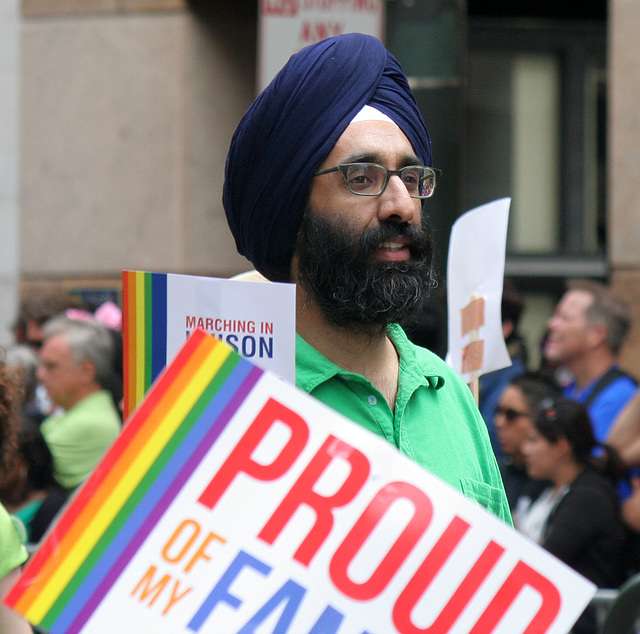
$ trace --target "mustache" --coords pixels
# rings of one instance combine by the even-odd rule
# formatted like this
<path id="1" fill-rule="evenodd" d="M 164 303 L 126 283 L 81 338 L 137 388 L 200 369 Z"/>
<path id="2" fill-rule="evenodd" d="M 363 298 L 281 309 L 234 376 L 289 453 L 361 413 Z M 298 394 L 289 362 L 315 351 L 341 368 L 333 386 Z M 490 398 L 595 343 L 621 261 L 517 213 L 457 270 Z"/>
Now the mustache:
<path id="1" fill-rule="evenodd" d="M 303 218 L 298 240 L 298 275 L 302 286 L 314 296 L 325 316 L 334 324 L 353 331 L 378 331 L 389 323 L 408 319 L 412 315 L 417 315 L 430 290 L 434 285 L 432 233 L 428 217 L 424 215 L 420 226 L 388 220 L 367 228 L 356 229 L 342 218 L 324 218 L 309 209 Z M 411 257 L 403 261 L 380 261 L 374 256 L 384 243 L 400 239 L 407 244 Z"/>
<path id="2" fill-rule="evenodd" d="M 407 245 L 413 258 L 422 258 L 428 255 L 431 246 L 430 233 L 424 226 L 417 226 L 406 223 L 399 223 L 392 221 L 384 221 L 378 226 L 365 229 L 360 233 L 341 233 L 342 240 L 337 240 L 331 244 L 332 250 L 325 253 L 329 257 L 344 257 L 348 254 L 352 257 L 372 256 L 385 243 L 400 237 L 407 239 Z"/>

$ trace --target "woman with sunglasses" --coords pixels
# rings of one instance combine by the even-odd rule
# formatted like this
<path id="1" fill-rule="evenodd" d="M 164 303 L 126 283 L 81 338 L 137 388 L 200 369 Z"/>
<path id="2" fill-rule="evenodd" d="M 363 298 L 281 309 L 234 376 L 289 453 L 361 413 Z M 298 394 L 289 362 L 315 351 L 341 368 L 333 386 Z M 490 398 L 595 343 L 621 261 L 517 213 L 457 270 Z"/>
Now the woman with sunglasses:
<path id="1" fill-rule="evenodd" d="M 622 465 L 613 448 L 597 444 L 588 414 L 584 406 L 566 398 L 545 398 L 533 419 L 533 424 L 522 447 L 528 474 L 533 478 L 549 480 L 550 484 L 547 490 L 551 504 L 550 511 L 537 541 L 547 550 L 601 588 L 617 588 L 625 579 L 624 551 L 626 532 L 620 516 L 619 499 L 615 485 L 622 472 Z M 574 628 L 573 633 L 588 634 L 596 631 L 594 615 L 586 612 Z"/>
<path id="2" fill-rule="evenodd" d="M 545 487 L 546 483 L 533 480 L 528 476 L 521 448 L 532 424 L 532 413 L 536 411 L 543 400 L 548 397 L 560 395 L 559 390 L 555 384 L 535 373 L 528 372 L 512 378 L 508 384 L 501 392 L 495 412 L 494 424 L 502 451 L 499 460 L 499 464 L 510 507 L 513 512 L 520 506 L 527 508 Z M 514 512 L 514 523 L 517 518 Z"/>

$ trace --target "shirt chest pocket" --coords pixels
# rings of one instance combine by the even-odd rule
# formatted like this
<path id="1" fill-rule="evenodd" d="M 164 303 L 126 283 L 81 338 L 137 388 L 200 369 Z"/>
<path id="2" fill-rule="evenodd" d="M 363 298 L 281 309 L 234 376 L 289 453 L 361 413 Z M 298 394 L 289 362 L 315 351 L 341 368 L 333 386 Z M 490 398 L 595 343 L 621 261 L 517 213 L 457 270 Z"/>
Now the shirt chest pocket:
<path id="1" fill-rule="evenodd" d="M 502 492 L 494 487 L 486 483 L 466 478 L 460 480 L 462 493 L 468 498 L 478 503 L 486 509 L 501 518 L 503 509 L 501 502 L 502 498 Z"/>

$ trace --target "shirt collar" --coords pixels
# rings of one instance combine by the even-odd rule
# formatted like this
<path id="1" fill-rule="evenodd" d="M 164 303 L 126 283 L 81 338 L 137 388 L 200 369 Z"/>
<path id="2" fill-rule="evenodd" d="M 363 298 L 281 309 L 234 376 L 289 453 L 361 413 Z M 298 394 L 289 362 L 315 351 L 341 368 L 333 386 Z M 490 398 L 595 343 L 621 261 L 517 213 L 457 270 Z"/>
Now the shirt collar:
<path id="1" fill-rule="evenodd" d="M 296 383 L 298 387 L 307 392 L 311 392 L 319 385 L 337 375 L 356 377 L 361 375 L 344 370 L 329 360 L 297 334 L 296 339 Z M 402 327 L 397 324 L 389 324 L 388 329 L 388 335 L 399 354 L 401 372 L 412 375 L 415 379 L 426 384 L 435 390 L 441 389 L 445 382 L 444 377 L 435 368 L 427 356 L 418 363 L 417 354 L 418 348 L 409 341 Z"/>

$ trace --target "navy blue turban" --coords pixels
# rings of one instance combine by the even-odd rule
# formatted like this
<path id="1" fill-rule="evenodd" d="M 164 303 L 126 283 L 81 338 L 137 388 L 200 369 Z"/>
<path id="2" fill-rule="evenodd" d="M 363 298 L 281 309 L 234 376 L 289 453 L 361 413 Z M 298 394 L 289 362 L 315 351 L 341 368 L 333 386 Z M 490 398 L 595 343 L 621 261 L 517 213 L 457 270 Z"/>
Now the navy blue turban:
<path id="1" fill-rule="evenodd" d="M 223 203 L 230 228 L 235 238 L 238 251 L 249 259 L 258 271 L 272 278 L 272 271 L 288 271 L 295 246 L 297 232 L 304 212 L 313 175 L 356 114 L 368 103 L 390 117 L 404 132 L 423 164 L 431 166 L 431 153 L 429 136 L 401 66 L 376 37 L 360 34 L 347 34 L 328 39 L 307 47 L 294 55 L 246 112 L 233 137 L 226 163 Z"/>

